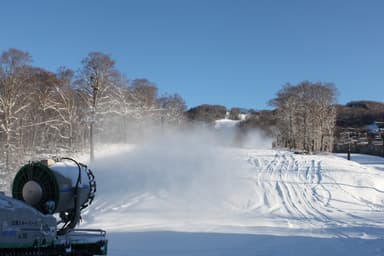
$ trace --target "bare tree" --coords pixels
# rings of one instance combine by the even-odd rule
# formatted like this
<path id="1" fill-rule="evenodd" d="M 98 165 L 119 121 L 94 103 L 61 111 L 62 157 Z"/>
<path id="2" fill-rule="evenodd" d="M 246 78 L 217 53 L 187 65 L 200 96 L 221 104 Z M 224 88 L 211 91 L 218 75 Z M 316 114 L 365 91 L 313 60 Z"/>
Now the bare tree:
<path id="1" fill-rule="evenodd" d="M 187 108 L 185 102 L 181 96 L 177 94 L 173 94 L 175 95 L 164 96 L 159 98 L 158 100 L 158 104 L 161 110 L 161 119 L 162 125 L 165 121 L 171 123 L 175 125 L 178 125 L 183 121 L 184 117 L 184 112 L 185 112 Z"/>
<path id="2" fill-rule="evenodd" d="M 28 77 L 25 71 L 27 66 L 32 61 L 29 53 L 14 49 L 10 49 L 7 51 L 3 52 L 0 58 L 0 131 L 4 140 L 3 148 L 5 155 L 6 170 L 9 170 L 10 159 L 10 155 L 15 149 L 16 142 L 15 142 L 18 131 L 18 125 L 20 120 L 28 107 L 29 107 L 30 103 L 27 99 L 28 95 L 26 89 L 27 85 L 26 81 Z"/>
<path id="3" fill-rule="evenodd" d="M 23 129 L 23 134 L 28 135 L 29 142 L 29 146 L 36 149 L 39 148 L 48 148 L 57 144 L 61 143 L 59 134 L 60 132 L 61 121 L 57 114 L 57 107 L 56 92 L 55 88 L 57 87 L 59 82 L 55 73 L 39 68 L 35 68 L 31 67 L 29 71 L 30 74 L 28 82 L 31 86 L 31 88 L 28 93 L 31 105 L 27 121 L 21 128 Z"/>
<path id="4" fill-rule="evenodd" d="M 278 145 L 292 149 L 293 148 L 297 148 L 297 136 L 298 132 L 297 121 L 297 114 L 299 110 L 299 98 L 295 91 L 295 87 L 290 84 L 286 84 L 277 94 L 276 98 L 270 101 L 270 105 L 277 107 L 277 118 L 279 121 L 277 125 L 279 129 L 279 133 L 277 136 L 277 141 Z"/>
<path id="5" fill-rule="evenodd" d="M 158 88 L 152 83 L 146 79 L 134 79 L 131 85 L 132 98 L 133 96 L 132 101 L 135 102 L 137 112 L 139 112 L 143 118 L 145 116 L 150 116 L 154 114 L 157 109 L 158 111 L 157 100 L 157 94 Z"/>
<path id="6" fill-rule="evenodd" d="M 77 83 L 83 91 L 84 98 L 88 105 L 89 115 L 88 113 L 90 129 L 90 157 L 92 161 L 94 158 L 94 139 L 95 127 L 103 116 L 114 110 L 114 106 L 118 103 L 115 96 L 118 91 L 116 87 L 119 83 L 121 77 L 119 72 L 115 68 L 115 61 L 108 55 L 98 52 L 91 52 L 82 61 L 83 68 L 80 72 L 80 77 Z"/>
<path id="7" fill-rule="evenodd" d="M 55 91 L 55 97 L 51 97 L 55 104 L 55 110 L 57 115 L 59 119 L 59 122 L 55 128 L 58 132 L 59 138 L 64 139 L 67 143 L 69 149 L 71 152 L 74 148 L 75 144 L 74 142 L 76 138 L 80 141 L 82 126 L 82 122 L 81 118 L 83 114 L 81 110 L 81 98 L 78 92 L 71 87 L 72 82 L 74 73 L 71 69 L 61 68 L 57 74 L 57 82 L 54 87 Z M 79 146 L 79 143 L 76 145 Z"/>
<path id="8" fill-rule="evenodd" d="M 334 143 L 334 133 L 336 122 L 336 100 L 337 92 L 336 88 L 333 84 L 329 83 L 324 84 L 316 83 L 314 88 L 316 100 L 315 99 L 317 112 L 318 114 L 313 117 L 318 118 L 313 121 L 318 129 L 317 144 L 317 148 L 321 151 L 332 151 Z"/>
<path id="9" fill-rule="evenodd" d="M 295 149 L 310 151 L 331 151 L 333 146 L 333 132 L 335 127 L 336 113 L 335 109 L 336 97 L 336 89 L 333 84 L 327 83 L 313 83 L 304 81 L 295 86 L 290 84 L 285 85 L 278 93 L 276 98 L 271 101 L 271 105 L 276 107 L 277 111 L 279 132 L 277 141 L 278 145 Z"/>

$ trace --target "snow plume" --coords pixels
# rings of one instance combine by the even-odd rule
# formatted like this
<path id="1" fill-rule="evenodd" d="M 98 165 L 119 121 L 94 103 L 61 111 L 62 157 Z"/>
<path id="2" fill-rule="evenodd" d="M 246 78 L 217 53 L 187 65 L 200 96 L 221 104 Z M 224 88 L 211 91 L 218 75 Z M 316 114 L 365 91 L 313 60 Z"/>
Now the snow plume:
<path id="1" fill-rule="evenodd" d="M 273 139 L 269 137 L 263 132 L 257 129 L 250 129 L 244 134 L 241 140 L 240 147 L 256 149 L 271 149 L 272 145 Z"/>
<path id="2" fill-rule="evenodd" d="M 234 204 L 246 204 L 243 194 L 252 193 L 244 186 L 244 180 L 241 176 L 247 176 L 247 170 L 241 168 L 247 156 L 242 156 L 232 153 L 244 150 L 239 148 L 228 147 L 226 133 L 221 133 L 216 130 L 206 128 L 172 129 L 166 128 L 156 132 L 151 132 L 152 135 L 144 139 L 138 139 L 141 143 L 108 149 L 105 153 L 96 153 L 96 160 L 89 166 L 94 170 L 98 186 L 96 199 L 85 219 L 90 225 L 110 221 L 106 219 L 121 219 L 113 222 L 115 226 L 109 226 L 109 228 L 115 230 L 136 228 L 136 224 L 153 226 L 152 221 L 168 227 L 191 221 L 195 223 L 200 223 L 210 219 L 225 218 L 234 213 L 227 208 L 232 208 Z"/>
<path id="3" fill-rule="evenodd" d="M 136 145 L 132 148 L 121 150 L 115 154 L 97 159 L 92 167 L 97 171 L 97 177 L 99 188 L 98 194 L 107 195 L 108 198 L 115 198 L 122 201 L 131 199 L 137 195 L 160 198 L 163 204 L 160 208 L 171 210 L 184 210 L 209 211 L 221 208 L 217 203 L 217 197 L 223 197 L 230 189 L 231 174 L 238 163 L 229 156 L 229 151 L 217 146 L 220 141 L 216 134 L 202 129 L 191 131 L 175 131 L 153 137 L 142 144 Z"/>
<path id="4" fill-rule="evenodd" d="M 245 148 L 264 149 L 271 149 L 272 143 L 272 138 L 266 135 L 264 131 L 255 128 L 251 128 L 241 129 L 239 126 L 240 121 L 231 120 L 227 119 L 222 119 L 215 122 L 215 132 L 218 139 L 220 145 L 225 146 L 232 146 Z"/>

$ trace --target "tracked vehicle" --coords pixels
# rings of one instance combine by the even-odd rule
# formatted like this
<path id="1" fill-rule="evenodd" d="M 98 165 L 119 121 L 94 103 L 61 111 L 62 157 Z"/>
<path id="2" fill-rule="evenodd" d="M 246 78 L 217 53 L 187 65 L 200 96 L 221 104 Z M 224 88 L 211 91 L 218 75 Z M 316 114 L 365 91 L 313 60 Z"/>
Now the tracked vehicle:
<path id="1" fill-rule="evenodd" d="M 0 256 L 34 255 L 45 256 L 90 256 L 107 254 L 107 245 L 106 232 L 102 230 L 78 229 L 74 228 L 79 224 L 81 217 L 81 211 L 89 206 L 95 197 L 96 185 L 93 173 L 87 166 L 69 158 L 38 161 L 31 162 L 25 165 L 17 172 L 12 185 L 12 198 L 0 192 Z"/>

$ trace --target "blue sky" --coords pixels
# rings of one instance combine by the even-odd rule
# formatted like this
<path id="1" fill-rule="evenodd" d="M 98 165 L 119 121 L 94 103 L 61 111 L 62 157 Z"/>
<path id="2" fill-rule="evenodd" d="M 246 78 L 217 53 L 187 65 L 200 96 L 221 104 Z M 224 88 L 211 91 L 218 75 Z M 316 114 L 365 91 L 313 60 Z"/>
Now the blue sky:
<path id="1" fill-rule="evenodd" d="M 146 78 L 156 84 L 162 93 L 179 93 L 190 107 L 205 103 L 257 109 L 269 108 L 267 103 L 287 81 L 294 84 L 304 80 L 334 83 L 339 91 L 338 101 L 342 104 L 354 100 L 367 100 L 384 101 L 384 1 L 378 0 L 189 0 L 70 0 L 63 1 L 40 0 L 3 0 L 1 4 L 0 22 L 1 26 L 0 52 L 13 48 L 30 52 L 34 65 L 53 71 L 63 65 L 77 71 L 81 66 L 81 61 L 90 51 L 98 51 L 109 54 L 116 62 L 118 69 L 130 79 Z"/>

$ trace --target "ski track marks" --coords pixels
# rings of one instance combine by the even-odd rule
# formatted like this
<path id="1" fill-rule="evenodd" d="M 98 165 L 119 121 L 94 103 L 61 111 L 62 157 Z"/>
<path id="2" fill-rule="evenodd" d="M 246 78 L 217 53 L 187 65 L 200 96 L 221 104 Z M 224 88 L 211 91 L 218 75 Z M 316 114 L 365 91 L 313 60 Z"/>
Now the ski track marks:
<path id="1" fill-rule="evenodd" d="M 359 233 L 362 238 L 370 229 L 375 236 L 384 237 L 384 230 L 381 235 L 377 230 L 384 227 L 383 213 L 384 209 L 384 176 L 380 168 L 374 169 L 333 156 L 299 155 L 286 151 L 229 149 L 238 166 L 231 171 L 227 186 L 217 186 L 220 180 L 215 182 L 215 177 L 206 172 L 196 181 L 209 180 L 204 186 L 212 184 L 223 190 L 216 193 L 214 190 L 200 190 L 214 192 L 203 198 L 204 194 L 184 193 L 184 185 L 176 186 L 180 193 L 175 195 L 174 191 L 165 189 L 159 190 L 138 186 L 123 188 L 127 184 L 135 184 L 134 175 L 114 177 L 113 169 L 108 171 L 110 175 L 105 176 L 104 187 L 108 187 L 108 178 L 113 179 L 114 189 L 109 190 L 104 194 L 102 188 L 90 210 L 86 212 L 86 222 L 92 227 L 93 223 L 108 220 L 112 229 L 123 230 L 134 227 L 157 228 L 164 230 L 201 230 L 220 231 L 229 229 L 238 232 L 262 232 L 266 230 L 288 229 L 301 231 L 306 230 L 310 236 L 313 230 L 331 230 L 332 236 L 345 237 L 351 233 L 365 230 Z M 190 184 L 184 184 L 188 188 L 195 187 Z M 212 212 L 207 211 L 206 207 L 211 207 Z M 188 200 L 198 197 L 192 203 Z M 127 225 L 121 218 L 128 220 Z M 183 182 L 189 181 L 183 177 Z M 325 231 L 319 231 L 323 236 Z"/>
<path id="2" fill-rule="evenodd" d="M 248 162 L 251 167 L 250 171 L 252 174 L 253 179 L 257 180 L 256 185 L 263 194 L 263 205 L 256 208 L 255 211 L 262 211 L 266 215 L 271 214 L 289 220 L 299 220 L 307 223 L 312 226 L 341 226 L 367 224 L 372 224 L 376 222 L 376 218 L 372 219 L 366 216 L 375 213 L 383 212 L 384 208 L 383 204 L 375 203 L 364 197 L 364 190 L 371 190 L 383 198 L 383 191 L 374 187 L 364 186 L 357 186 L 353 184 L 346 184 L 341 180 L 337 180 L 328 173 L 338 170 L 329 170 L 323 168 L 322 160 L 317 157 L 311 158 L 311 155 L 297 155 L 287 152 L 278 152 L 273 155 L 273 158 L 261 156 L 257 154 L 248 154 Z"/>

